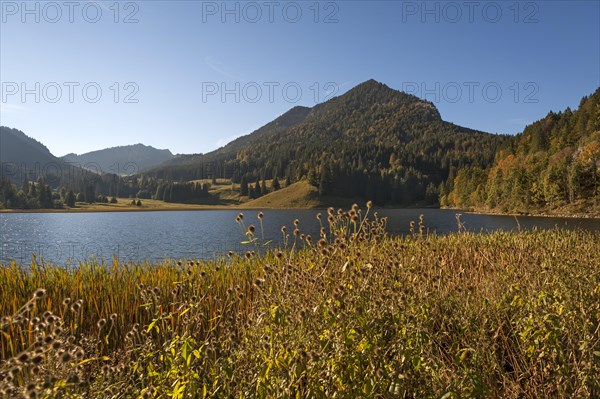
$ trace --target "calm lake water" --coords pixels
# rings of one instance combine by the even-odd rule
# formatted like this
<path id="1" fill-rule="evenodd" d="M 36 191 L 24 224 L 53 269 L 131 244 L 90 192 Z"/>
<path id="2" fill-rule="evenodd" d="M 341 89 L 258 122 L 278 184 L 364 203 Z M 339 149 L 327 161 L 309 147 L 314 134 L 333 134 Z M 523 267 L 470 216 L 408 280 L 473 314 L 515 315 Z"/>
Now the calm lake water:
<path id="1" fill-rule="evenodd" d="M 108 260 L 115 256 L 124 261 L 159 260 L 167 258 L 208 258 L 225 254 L 229 250 L 244 252 L 252 248 L 240 243 L 246 239 L 240 226 L 235 222 L 236 210 L 203 211 L 127 212 L 103 213 L 32 213 L 0 214 L 0 261 L 5 263 L 10 260 L 28 263 L 33 252 L 47 261 L 70 265 L 80 260 L 93 258 Z M 393 234 L 408 234 L 410 220 L 417 221 L 420 214 L 424 214 L 425 224 L 431 232 L 442 234 L 457 231 L 456 210 L 424 209 L 387 209 L 378 211 L 380 215 L 388 217 L 388 231 Z M 320 212 L 326 217 L 326 210 L 264 210 L 264 238 L 278 244 L 282 242 L 281 226 L 287 226 L 289 232 L 293 231 L 293 220 L 299 218 L 301 232 L 318 236 L 319 224 L 315 215 Z M 517 217 L 522 229 L 551 229 L 557 227 L 600 231 L 600 220 L 538 217 Z M 469 231 L 486 232 L 517 229 L 517 222 L 514 216 L 462 214 L 461 219 Z M 260 237 L 260 226 L 256 211 L 245 210 L 245 224 L 255 224 L 257 228 L 256 234 Z"/>

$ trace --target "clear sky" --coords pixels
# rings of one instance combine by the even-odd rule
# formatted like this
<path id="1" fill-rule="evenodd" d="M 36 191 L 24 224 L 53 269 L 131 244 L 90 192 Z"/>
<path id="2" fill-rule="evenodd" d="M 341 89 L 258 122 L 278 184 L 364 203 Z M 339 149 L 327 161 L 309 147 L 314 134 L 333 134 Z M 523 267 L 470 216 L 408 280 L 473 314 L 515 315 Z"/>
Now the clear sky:
<path id="1" fill-rule="evenodd" d="M 1 0 L 0 77 L 2 84 L 0 124 L 17 128 L 48 146 L 57 157 L 70 152 L 81 153 L 112 146 L 141 143 L 179 153 L 196 153 L 214 150 L 236 137 L 251 132 L 296 105 L 311 106 L 371 78 L 434 102 L 444 119 L 460 125 L 494 133 L 518 133 L 527 124 L 544 116 L 549 111 L 577 107 L 582 96 L 590 94 L 600 85 L 600 1 L 459 1 L 455 2 L 371 1 L 226 2 L 180 1 L 29 2 Z"/>

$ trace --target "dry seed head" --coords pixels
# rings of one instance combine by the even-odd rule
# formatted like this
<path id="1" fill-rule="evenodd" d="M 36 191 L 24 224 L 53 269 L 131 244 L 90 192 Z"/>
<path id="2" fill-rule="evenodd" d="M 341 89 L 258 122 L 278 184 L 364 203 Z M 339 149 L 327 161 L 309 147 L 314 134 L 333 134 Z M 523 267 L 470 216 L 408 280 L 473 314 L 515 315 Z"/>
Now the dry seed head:
<path id="1" fill-rule="evenodd" d="M 60 361 L 62 364 L 66 364 L 70 362 L 72 359 L 72 355 L 68 352 L 64 351 L 60 356 Z"/>
<path id="2" fill-rule="evenodd" d="M 17 360 L 22 363 L 27 363 L 29 361 L 30 357 L 28 353 L 26 352 L 24 352 L 18 356 Z"/>
<path id="3" fill-rule="evenodd" d="M 262 212 L 259 212 L 257 217 L 259 218 L 257 219 L 263 219 L 264 216 Z"/>
<path id="4" fill-rule="evenodd" d="M 40 299 L 44 297 L 46 293 L 46 290 L 41 288 L 38 288 L 34 293 L 33 297 L 36 299 Z"/>

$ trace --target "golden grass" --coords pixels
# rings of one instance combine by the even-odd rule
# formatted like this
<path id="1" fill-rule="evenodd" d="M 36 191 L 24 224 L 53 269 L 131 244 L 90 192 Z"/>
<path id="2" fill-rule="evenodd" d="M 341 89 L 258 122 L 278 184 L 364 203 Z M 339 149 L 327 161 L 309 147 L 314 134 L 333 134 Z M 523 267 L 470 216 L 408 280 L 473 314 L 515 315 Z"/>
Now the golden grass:
<path id="1" fill-rule="evenodd" d="M 83 264 L 73 270 L 35 262 L 26 269 L 13 264 L 0 269 L 0 310 L 4 315 L 1 332 L 0 395 L 34 392 L 40 397 L 51 397 L 168 398 L 226 397 L 393 398 L 528 398 L 599 397 L 600 388 L 600 233 L 558 230 L 513 233 L 425 235 L 423 221 L 413 235 L 403 238 L 386 236 L 385 221 L 355 209 L 323 215 L 321 237 L 303 236 L 300 224 L 283 233 L 288 247 L 259 255 L 260 232 L 239 219 L 250 253 L 211 261 L 168 261 L 157 264 Z M 39 286 L 47 292 L 34 294 Z M 83 305 L 73 307 L 79 298 Z"/>
<path id="2" fill-rule="evenodd" d="M 309 184 L 307 180 L 302 180 L 293 184 L 288 187 L 284 187 L 279 190 L 269 193 L 259 198 L 244 203 L 244 207 L 257 209 L 278 208 L 316 208 L 322 206 L 317 189 Z"/>

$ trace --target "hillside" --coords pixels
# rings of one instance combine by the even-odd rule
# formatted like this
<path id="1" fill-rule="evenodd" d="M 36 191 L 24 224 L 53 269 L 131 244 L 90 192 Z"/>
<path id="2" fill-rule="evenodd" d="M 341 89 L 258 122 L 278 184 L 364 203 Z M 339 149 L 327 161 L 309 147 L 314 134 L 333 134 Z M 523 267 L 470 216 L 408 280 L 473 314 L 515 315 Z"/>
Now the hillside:
<path id="1" fill-rule="evenodd" d="M 546 117 L 526 127 L 522 133 L 516 136 L 513 145 L 498 153 L 495 163 L 488 168 L 468 167 L 458 171 L 455 178 L 448 182 L 449 188 L 447 198 L 443 198 L 444 205 L 482 210 L 506 212 L 561 214 L 587 214 L 600 215 L 600 87 L 592 95 L 583 97 L 577 110 L 573 111 L 568 108 L 560 112 L 549 112 Z"/>
<path id="2" fill-rule="evenodd" d="M 13 163 L 17 165 L 25 165 L 32 170 L 36 164 L 42 167 L 47 164 L 59 162 L 59 159 L 52 155 L 46 146 L 34 139 L 24 134 L 22 131 L 4 126 L 0 126 L 0 163 Z"/>
<path id="3" fill-rule="evenodd" d="M 446 180 L 451 169 L 469 165 L 487 166 L 491 164 L 498 149 L 510 142 L 510 137 L 489 134 L 465 128 L 443 121 L 438 111 L 432 103 L 390 88 L 372 79 L 359 85 L 340 96 L 311 108 L 296 107 L 249 135 L 242 137 L 211 153 L 180 158 L 150 171 L 144 175 L 156 178 L 176 180 L 190 180 L 215 177 L 232 179 L 237 184 L 243 177 L 250 182 L 276 177 L 296 182 L 305 177 L 321 194 L 345 197 L 372 198 L 377 204 L 394 204 L 437 203 L 439 185 Z"/>
<path id="4" fill-rule="evenodd" d="M 182 170 L 183 174 L 188 169 L 190 164 L 199 164 L 208 158 L 214 157 L 217 154 L 227 154 L 233 151 L 239 151 L 244 149 L 251 145 L 258 139 L 268 139 L 271 133 L 279 131 L 284 131 L 303 122 L 311 109 L 306 107 L 296 106 L 259 129 L 250 134 L 238 138 L 232 141 L 225 146 L 220 148 L 215 151 L 208 154 L 179 154 L 169 161 L 165 162 L 162 166 L 152 172 L 162 174 L 179 174 Z M 202 178 L 207 176 L 195 174 L 195 177 Z"/>
<path id="5" fill-rule="evenodd" d="M 106 173 L 114 173 L 120 175 L 130 175 L 135 174 L 158 165 L 173 158 L 173 154 L 167 149 L 160 150 L 153 147 L 139 144 L 134 145 L 120 146 L 94 151 L 79 155 L 70 153 L 60 158 L 67 162 L 74 163 L 97 170 L 99 169 Z"/>
<path id="6" fill-rule="evenodd" d="M 1 179 L 7 181 L 21 185 L 26 178 L 31 181 L 35 181 L 41 178 L 53 188 L 66 184 L 70 184 L 84 177 L 89 180 L 93 180 L 97 175 L 91 172 L 87 172 L 75 165 L 69 164 L 53 155 L 46 146 L 17 129 L 0 126 L 0 164 L 2 172 Z M 0 197 L 0 203 L 2 203 L 3 197 Z"/>

